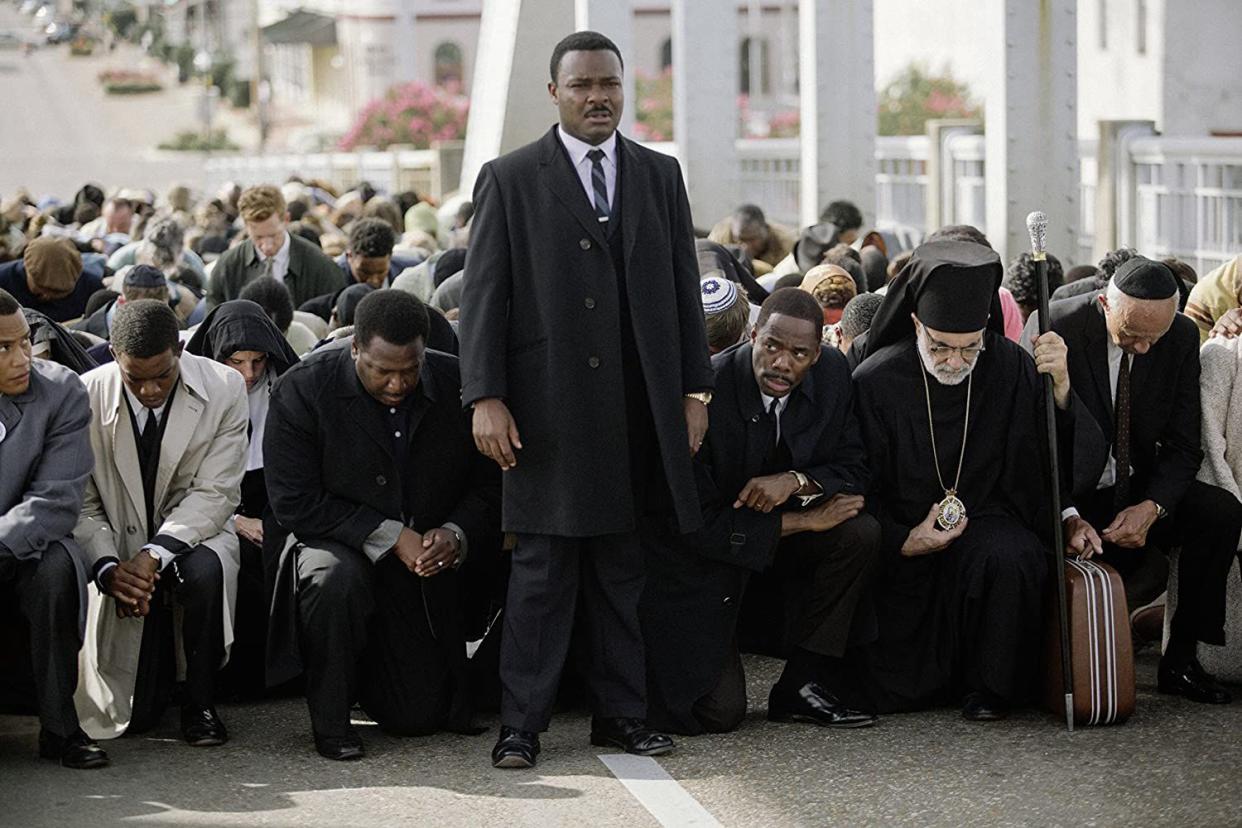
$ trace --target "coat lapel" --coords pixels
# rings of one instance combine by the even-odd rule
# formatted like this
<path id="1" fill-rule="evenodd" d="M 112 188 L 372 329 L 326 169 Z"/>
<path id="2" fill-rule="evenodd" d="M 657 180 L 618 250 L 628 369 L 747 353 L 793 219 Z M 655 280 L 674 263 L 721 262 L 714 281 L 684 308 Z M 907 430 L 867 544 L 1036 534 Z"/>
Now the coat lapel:
<path id="1" fill-rule="evenodd" d="M 546 185 L 597 243 L 606 248 L 607 240 L 579 179 L 553 127 L 541 141 L 540 164 L 542 173 L 541 178 Z"/>
<path id="2" fill-rule="evenodd" d="M 1086 323 L 1084 333 L 1087 345 L 1087 360 L 1095 383 L 1096 393 L 1101 404 L 1100 409 L 1107 417 L 1108 434 L 1113 430 L 1113 405 L 1108 358 L 1108 335 L 1102 311 L 1097 302 L 1093 302 L 1093 307 L 1090 313 L 1086 314 Z"/>
<path id="3" fill-rule="evenodd" d="M 182 359 L 182 387 L 178 389 L 167 415 L 167 420 L 160 449 L 160 458 L 153 501 L 157 515 L 162 513 L 166 495 L 174 474 L 198 428 L 199 421 L 205 408 L 205 400 L 199 387 L 201 383 L 197 382 L 197 369 Z"/>
<path id="4" fill-rule="evenodd" d="M 633 271 L 630 266 L 632 252 L 639 233 L 638 229 L 642 202 L 639 183 L 643 178 L 643 165 L 639 154 L 635 152 L 630 142 L 618 133 L 617 138 L 618 151 L 617 156 L 620 161 L 618 165 L 618 182 L 617 189 L 620 194 L 621 204 L 621 228 L 623 235 L 624 262 L 627 274 Z"/>
<path id="5" fill-rule="evenodd" d="M 9 434 L 13 433 L 22 416 L 20 407 L 11 399 L 4 396 L 0 396 L 0 424 L 2 424 L 6 433 Z M 32 371 L 32 383 L 35 377 Z"/>
<path id="6" fill-rule="evenodd" d="M 126 403 L 119 370 L 114 370 L 109 389 L 114 395 L 105 411 L 105 418 L 101 425 L 105 432 L 110 434 L 114 463 L 124 489 L 130 500 L 132 515 L 145 516 L 145 500 L 142 482 L 142 476 L 133 429 Z M 145 523 L 145 517 L 138 518 Z"/>
<path id="7" fill-rule="evenodd" d="M 772 449 L 772 435 L 767 423 L 764 406 L 751 366 L 751 346 L 737 348 L 731 359 L 730 369 L 733 373 L 733 380 L 738 391 L 736 400 L 739 413 L 743 419 L 745 431 L 745 452 L 743 470 L 756 470 L 761 469 Z"/>

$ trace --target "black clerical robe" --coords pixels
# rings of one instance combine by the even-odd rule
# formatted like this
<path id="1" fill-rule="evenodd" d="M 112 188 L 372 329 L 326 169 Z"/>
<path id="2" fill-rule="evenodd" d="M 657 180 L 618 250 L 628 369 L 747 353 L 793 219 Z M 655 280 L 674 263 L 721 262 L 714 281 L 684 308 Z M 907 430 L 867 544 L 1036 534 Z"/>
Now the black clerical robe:
<path id="1" fill-rule="evenodd" d="M 1039 536 L 1048 525 L 1049 492 L 1040 382 L 1032 360 L 1018 346 L 989 330 L 969 385 L 947 386 L 927 374 L 943 488 L 934 465 L 922 363 L 912 336 L 871 353 L 855 372 L 857 412 L 872 471 L 866 506 L 882 524 L 882 569 L 874 594 L 881 638 L 869 653 L 874 699 L 880 711 L 905 710 L 961 700 L 961 694 L 979 689 L 1016 702 L 1024 692 L 1036 665 L 1042 589 L 1046 575 L 1046 546 Z M 968 390 L 971 394 L 969 427 L 958 492 L 970 519 L 965 533 L 947 549 L 919 557 L 903 557 L 900 551 L 911 529 L 925 519 L 932 504 L 941 500 L 957 476 Z"/>

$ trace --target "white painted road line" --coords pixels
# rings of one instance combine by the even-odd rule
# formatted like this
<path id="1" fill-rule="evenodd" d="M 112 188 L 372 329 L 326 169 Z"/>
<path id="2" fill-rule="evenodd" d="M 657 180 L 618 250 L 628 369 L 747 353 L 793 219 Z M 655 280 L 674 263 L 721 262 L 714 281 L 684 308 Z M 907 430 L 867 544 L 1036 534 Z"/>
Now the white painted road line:
<path id="1" fill-rule="evenodd" d="M 599 755 L 599 759 L 658 822 L 666 828 L 685 826 L 722 826 L 717 820 L 652 758 L 619 753 Z"/>

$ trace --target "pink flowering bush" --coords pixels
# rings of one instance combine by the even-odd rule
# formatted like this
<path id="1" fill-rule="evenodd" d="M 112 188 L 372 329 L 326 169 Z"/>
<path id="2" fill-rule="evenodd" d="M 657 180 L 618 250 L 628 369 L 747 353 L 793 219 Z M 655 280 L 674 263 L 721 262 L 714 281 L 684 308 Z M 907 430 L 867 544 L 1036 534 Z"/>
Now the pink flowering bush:
<path id="1" fill-rule="evenodd" d="M 635 94 L 636 98 L 634 128 L 635 138 L 641 141 L 657 142 L 673 140 L 672 74 L 670 69 L 665 69 L 660 75 L 652 76 L 638 71 L 635 77 Z"/>
<path id="2" fill-rule="evenodd" d="M 469 104 L 468 99 L 453 88 L 432 87 L 417 81 L 393 86 L 384 96 L 365 105 L 358 114 L 353 125 L 340 141 L 339 148 L 347 152 L 362 146 L 372 146 L 382 149 L 395 144 L 408 144 L 420 149 L 427 149 L 436 141 L 461 140 L 465 135 Z"/>

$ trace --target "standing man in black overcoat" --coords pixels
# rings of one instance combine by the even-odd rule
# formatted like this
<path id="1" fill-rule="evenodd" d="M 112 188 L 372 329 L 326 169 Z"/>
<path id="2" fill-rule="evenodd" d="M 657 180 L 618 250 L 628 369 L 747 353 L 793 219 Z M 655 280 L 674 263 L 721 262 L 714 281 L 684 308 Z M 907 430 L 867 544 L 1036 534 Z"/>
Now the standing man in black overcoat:
<path id="1" fill-rule="evenodd" d="M 478 449 L 504 469 L 503 528 L 517 534 L 502 642 L 502 731 L 491 759 L 497 767 L 532 767 L 539 749 L 538 733 L 547 728 L 581 593 L 594 713 L 591 741 L 646 756 L 671 751 L 672 740 L 646 727 L 644 650 L 636 611 L 645 577 L 638 532 L 662 515 L 677 532 L 692 532 L 701 525 L 691 460 L 705 434 L 713 379 L 706 347 L 691 216 L 679 166 L 673 158 L 645 149 L 616 133 L 623 106 L 621 55 L 613 42 L 594 32 L 578 32 L 559 42 L 552 55 L 549 91 L 561 121 L 539 140 L 485 165 L 479 174 L 461 310 L 463 405 L 473 407 L 473 431 Z"/>

